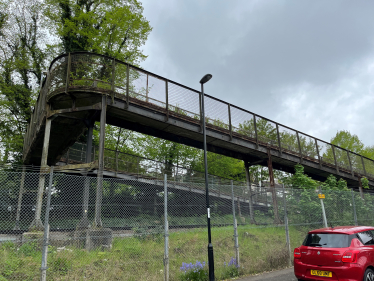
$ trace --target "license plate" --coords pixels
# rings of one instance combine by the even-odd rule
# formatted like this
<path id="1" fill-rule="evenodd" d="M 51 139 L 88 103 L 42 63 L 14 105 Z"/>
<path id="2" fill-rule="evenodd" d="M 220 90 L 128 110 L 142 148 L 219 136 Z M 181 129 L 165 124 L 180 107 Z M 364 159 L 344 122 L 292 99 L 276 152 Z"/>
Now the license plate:
<path id="1" fill-rule="evenodd" d="M 332 277 L 332 272 L 326 271 L 315 270 L 311 270 L 311 275 L 319 276 L 324 277 Z"/>

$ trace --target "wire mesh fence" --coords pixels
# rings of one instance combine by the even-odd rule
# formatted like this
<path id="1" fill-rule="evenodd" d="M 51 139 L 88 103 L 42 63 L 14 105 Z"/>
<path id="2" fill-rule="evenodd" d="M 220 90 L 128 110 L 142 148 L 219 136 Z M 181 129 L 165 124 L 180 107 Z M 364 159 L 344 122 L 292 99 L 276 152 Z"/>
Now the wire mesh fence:
<path id="1" fill-rule="evenodd" d="M 113 178 L 98 178 L 92 174 L 78 176 L 55 172 L 15 171 L 0 170 L 0 280 L 37 280 L 43 272 L 49 280 L 165 280 L 167 271 L 169 280 L 180 280 L 188 266 L 207 263 L 207 212 L 204 181 L 182 181 L 172 175 L 166 175 L 167 181 L 162 178 L 123 179 Z M 209 186 L 210 213 L 216 278 L 224 279 L 232 275 L 249 274 L 287 266 L 291 261 L 289 249 L 299 246 L 308 231 L 328 225 L 373 225 L 374 197 L 372 193 L 364 193 L 363 198 L 358 192 L 350 190 L 321 190 L 325 195 L 323 212 L 318 190 L 260 186 L 210 179 Z M 43 224 L 45 232 L 35 227 L 35 222 L 38 218 Z M 98 183 L 102 184 L 102 195 L 97 199 L 96 192 Z M 38 203 L 40 185 L 43 199 Z"/>

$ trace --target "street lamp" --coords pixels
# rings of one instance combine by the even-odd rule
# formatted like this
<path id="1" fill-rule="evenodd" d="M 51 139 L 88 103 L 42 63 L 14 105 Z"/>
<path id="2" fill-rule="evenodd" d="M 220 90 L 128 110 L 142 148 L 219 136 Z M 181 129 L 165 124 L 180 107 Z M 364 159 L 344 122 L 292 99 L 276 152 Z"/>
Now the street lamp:
<path id="1" fill-rule="evenodd" d="M 208 254 L 209 276 L 209 281 L 213 281 L 215 280 L 214 275 L 214 264 L 213 247 L 211 241 L 211 237 L 210 214 L 209 194 L 208 183 L 208 175 L 207 154 L 206 131 L 205 121 L 204 100 L 204 90 L 203 85 L 207 82 L 212 78 L 212 74 L 207 74 L 200 80 L 201 86 L 201 112 L 203 120 L 203 133 L 204 155 L 205 178 L 206 198 L 207 215 L 208 237 Z"/>

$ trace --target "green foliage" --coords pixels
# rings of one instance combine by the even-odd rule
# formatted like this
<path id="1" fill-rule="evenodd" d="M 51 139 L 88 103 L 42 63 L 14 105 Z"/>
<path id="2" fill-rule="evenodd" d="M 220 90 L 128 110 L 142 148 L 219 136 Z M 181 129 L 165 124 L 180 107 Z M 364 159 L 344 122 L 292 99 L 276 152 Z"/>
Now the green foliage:
<path id="1" fill-rule="evenodd" d="M 304 168 L 301 164 L 297 164 L 294 168 L 295 168 L 295 173 L 290 177 L 283 180 L 286 185 L 291 185 L 297 187 L 309 189 L 315 189 L 318 185 L 316 181 L 307 176 L 304 172 Z"/>
<path id="2" fill-rule="evenodd" d="M 25 243 L 20 246 L 18 250 L 18 252 L 20 255 L 29 256 L 34 256 L 39 250 L 38 242 L 36 241 L 31 241 L 26 243 Z"/>
<path id="3" fill-rule="evenodd" d="M 57 272 L 62 275 L 66 275 L 68 272 L 68 271 L 72 269 L 72 264 L 73 266 L 72 260 L 66 257 L 55 257 L 50 264 L 50 266 L 49 270 L 56 272 Z"/>
<path id="4" fill-rule="evenodd" d="M 70 0 L 46 0 L 47 7 L 46 14 L 49 20 L 49 28 L 52 33 L 60 38 L 59 48 L 65 52 L 82 51 L 89 51 L 110 56 L 121 60 L 130 62 L 134 64 L 138 63 L 146 58 L 140 47 L 145 43 L 152 28 L 149 23 L 142 14 L 143 8 L 140 2 L 136 0 L 131 0 L 127 1 L 121 0 L 89 0 L 78 1 Z"/>
<path id="5" fill-rule="evenodd" d="M 364 178 L 361 178 L 362 186 L 364 189 L 369 189 L 369 181 L 366 177 L 362 177 Z"/>
<path id="6" fill-rule="evenodd" d="M 40 38 L 44 37 L 41 28 L 41 17 L 43 13 L 43 5 L 37 0 L 26 1 L 6 0 L 0 0 L 0 100 L 0 148 L 3 152 L 0 161 L 1 163 L 12 162 L 20 162 L 23 143 L 23 135 L 30 120 L 32 109 L 39 86 L 39 82 L 42 76 L 42 69 L 45 69 L 45 60 L 47 56 L 48 48 L 40 44 Z"/>

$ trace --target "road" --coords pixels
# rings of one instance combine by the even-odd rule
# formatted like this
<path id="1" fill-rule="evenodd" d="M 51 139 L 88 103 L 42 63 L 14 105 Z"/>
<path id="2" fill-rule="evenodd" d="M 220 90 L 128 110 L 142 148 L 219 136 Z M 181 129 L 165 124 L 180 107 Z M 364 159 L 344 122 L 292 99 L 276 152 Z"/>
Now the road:
<path id="1" fill-rule="evenodd" d="M 293 268 L 289 268 L 289 269 L 280 270 L 255 276 L 252 276 L 240 279 L 237 279 L 237 281 L 266 281 L 264 280 L 271 281 L 297 281 L 297 280 L 294 274 L 294 270 Z"/>

